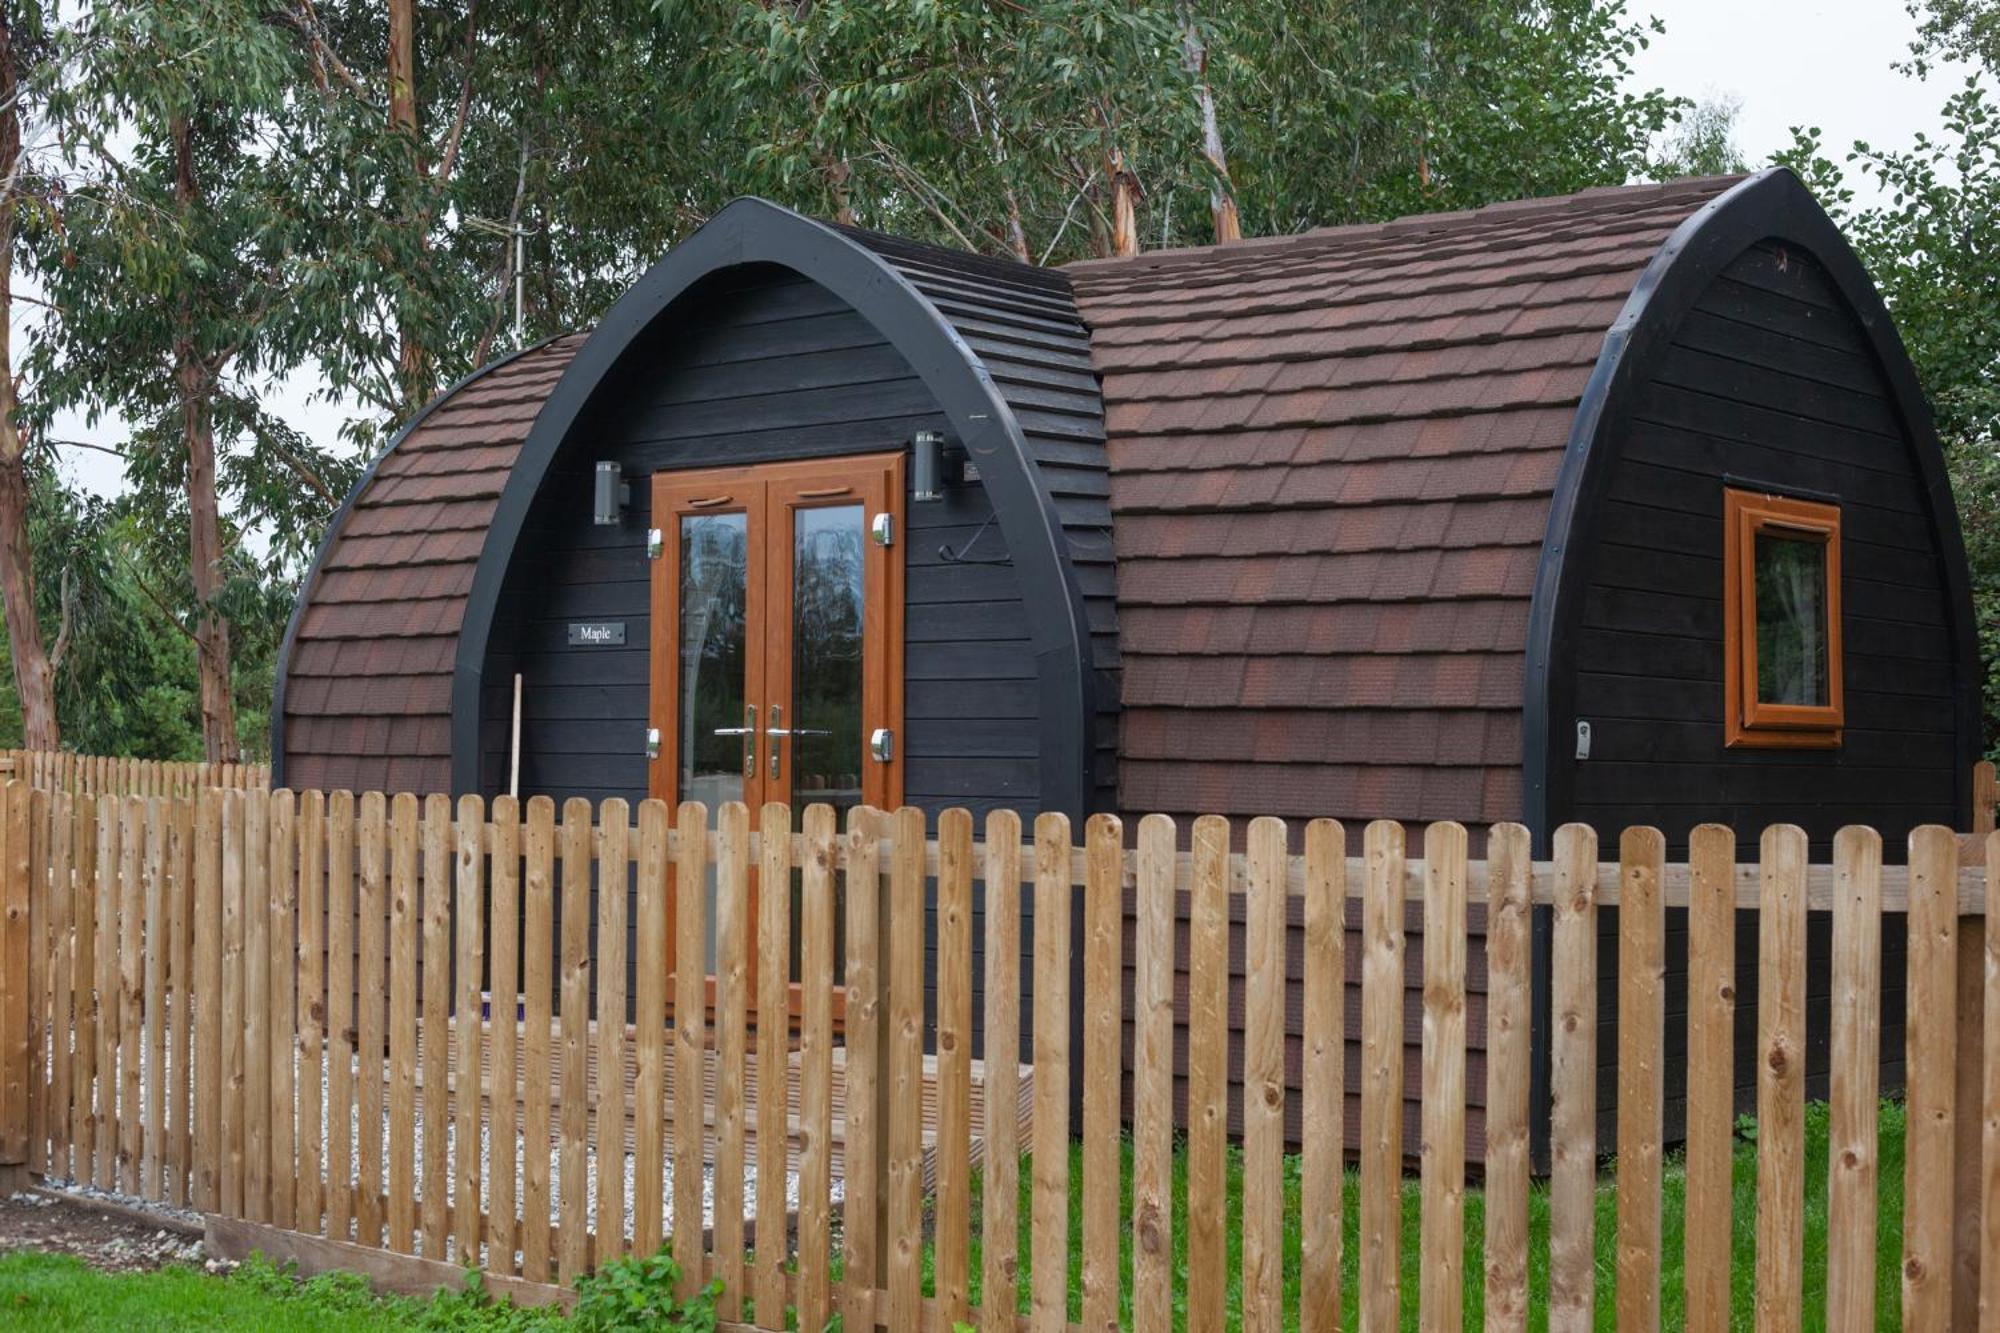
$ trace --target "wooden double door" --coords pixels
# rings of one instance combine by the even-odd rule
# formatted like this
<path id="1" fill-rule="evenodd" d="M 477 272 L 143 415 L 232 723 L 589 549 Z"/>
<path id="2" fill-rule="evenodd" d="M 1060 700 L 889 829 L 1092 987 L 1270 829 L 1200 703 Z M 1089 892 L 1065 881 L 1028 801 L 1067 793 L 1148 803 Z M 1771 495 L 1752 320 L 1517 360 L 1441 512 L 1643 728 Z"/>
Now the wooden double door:
<path id="1" fill-rule="evenodd" d="M 662 541 L 652 580 L 651 717 L 659 742 L 650 764 L 649 793 L 670 803 L 701 800 L 711 815 L 728 800 L 746 802 L 755 828 L 765 802 L 788 804 L 796 832 L 804 806 L 826 802 L 841 814 L 860 804 L 892 809 L 901 799 L 903 455 L 899 453 L 655 474 L 651 510 Z M 775 898 L 797 910 L 796 872 L 793 886 L 751 885 L 752 917 Z M 714 971 L 713 911 L 709 912 L 708 972 Z"/>

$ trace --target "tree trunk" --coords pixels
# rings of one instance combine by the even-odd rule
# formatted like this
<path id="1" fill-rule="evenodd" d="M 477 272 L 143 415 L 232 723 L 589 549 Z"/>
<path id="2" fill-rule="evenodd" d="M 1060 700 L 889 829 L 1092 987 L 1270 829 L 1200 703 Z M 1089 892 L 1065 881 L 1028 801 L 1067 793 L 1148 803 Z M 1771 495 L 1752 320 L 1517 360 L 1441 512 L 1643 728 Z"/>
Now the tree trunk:
<path id="1" fill-rule="evenodd" d="M 1110 249 L 1115 257 L 1134 257 L 1140 253 L 1136 216 L 1137 180 L 1127 166 L 1121 150 L 1114 143 L 1107 151 L 1106 170 L 1111 186 Z"/>
<path id="2" fill-rule="evenodd" d="M 409 137 L 414 150 L 418 140 L 418 109 L 414 62 L 414 0 L 389 0 L 387 65 L 390 128 Z M 400 346 L 398 367 L 405 412 L 414 412 L 428 396 L 425 383 L 426 354 L 413 322 L 405 312 L 399 319 Z M 411 225 L 418 225 L 420 213 L 414 191 L 404 214 Z M 423 172 L 421 157 L 417 169 Z"/>
<path id="3" fill-rule="evenodd" d="M 205 753 L 209 762 L 236 762 L 239 757 L 233 702 L 229 624 L 217 606 L 222 584 L 222 553 L 212 418 L 209 409 L 210 379 L 195 342 L 191 308 L 184 298 L 178 311 L 174 351 L 188 466 L 187 477 L 190 529 L 190 572 L 197 605 L 195 630 Z M 173 140 L 176 159 L 176 202 L 184 212 L 193 208 L 198 196 L 190 119 L 184 115 L 173 123 Z"/>
<path id="4" fill-rule="evenodd" d="M 21 125 L 18 107 L 19 78 L 8 10 L 0 6 L 0 604 L 4 606 L 15 683 L 22 713 L 25 747 L 38 750 L 56 750 L 60 739 L 54 696 L 54 671 L 44 644 L 39 623 L 32 552 L 28 531 L 28 491 L 23 442 L 17 424 L 11 352 L 11 275 L 14 239 L 14 204 L 21 166 Z"/>
<path id="5" fill-rule="evenodd" d="M 1207 55 L 1205 43 L 1191 7 L 1184 7 L 1182 12 L 1185 65 L 1194 82 L 1203 126 L 1203 150 L 1214 174 L 1211 190 L 1211 212 L 1216 241 L 1220 243 L 1241 239 L 1240 216 L 1233 192 L 1212 89 L 1206 77 Z"/>

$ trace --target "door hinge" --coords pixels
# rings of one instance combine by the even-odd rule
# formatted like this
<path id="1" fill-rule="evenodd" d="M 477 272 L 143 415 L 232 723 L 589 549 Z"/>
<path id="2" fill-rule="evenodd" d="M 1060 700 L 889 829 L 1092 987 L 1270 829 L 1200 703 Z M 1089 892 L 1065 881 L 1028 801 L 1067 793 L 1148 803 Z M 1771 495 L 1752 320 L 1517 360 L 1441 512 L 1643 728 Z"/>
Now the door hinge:
<path id="1" fill-rule="evenodd" d="M 872 731 L 869 742 L 870 757 L 877 763 L 888 763 L 893 761 L 895 756 L 895 736 L 893 730 L 888 728 L 877 728 Z"/>
<path id="2" fill-rule="evenodd" d="M 662 556 L 664 548 L 663 530 L 657 527 L 653 527 L 648 530 L 646 545 L 647 558 L 656 560 Z"/>
<path id="3" fill-rule="evenodd" d="M 878 546 L 891 547 L 895 542 L 894 523 L 894 515 L 885 511 L 876 515 L 870 526 L 871 537 Z"/>
<path id="4" fill-rule="evenodd" d="M 645 753 L 648 760 L 654 760 L 658 758 L 661 750 L 661 732 L 659 728 L 647 728 L 645 742 Z"/>

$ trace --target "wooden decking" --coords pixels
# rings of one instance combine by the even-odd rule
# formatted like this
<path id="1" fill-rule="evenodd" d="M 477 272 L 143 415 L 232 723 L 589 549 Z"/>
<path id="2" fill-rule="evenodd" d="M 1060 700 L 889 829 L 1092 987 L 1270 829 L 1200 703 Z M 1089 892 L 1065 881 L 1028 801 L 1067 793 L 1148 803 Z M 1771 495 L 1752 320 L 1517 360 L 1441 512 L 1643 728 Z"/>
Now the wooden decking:
<path id="1" fill-rule="evenodd" d="M 926 1193 L 934 1187 L 939 1094 L 935 1056 L 925 1055 L 923 1062 L 922 1104 L 923 1180 Z M 836 1183 L 845 1177 L 846 1109 L 846 1046 L 836 1045 L 832 1061 L 832 1171 Z M 971 1164 L 976 1167 L 983 1163 L 985 1114 L 983 1061 L 971 1061 Z M 746 1121 L 746 1158 L 754 1172 L 759 1134 L 756 1059 L 746 1060 L 743 1093 Z M 787 1114 L 786 1132 L 795 1171 L 799 1144 L 800 1091 L 799 1052 L 794 1048 L 788 1061 Z M 714 1161 L 716 1055 L 711 1047 L 705 1067 L 703 1143 L 708 1147 L 705 1161 Z M 633 1097 L 635 1033 L 627 1024 L 623 1076 L 627 1153 L 634 1149 Z M 1015 1113 L 1020 1143 L 1029 1143 L 1033 1100 L 1033 1066 L 1022 1064 Z M 676 1061 L 665 1061 L 664 1131 L 669 1150 L 675 1141 L 674 1121 Z M 594 1117 L 597 1101 L 597 1025 L 592 1022 L 588 1041 L 589 1107 Z M 486 1053 L 491 1051 L 491 1023 L 481 1022 L 481 1101 L 488 1103 Z M 550 1069 L 550 1100 L 555 1104 L 560 1096 L 560 1055 Z M 551 1051 L 561 1052 L 559 1023 L 551 1036 Z M 450 1101 L 455 1115 L 458 1083 L 454 1077 Z M 422 1058 L 417 1059 L 419 1089 L 422 1085 Z M 523 1090 L 517 1082 L 516 1100 L 519 1107 Z M 517 1041 L 521 1038 L 523 1024 L 516 1024 Z M 419 1021 L 419 1048 L 424 1037 Z M 552 1127 L 560 1117 L 551 1116 Z"/>

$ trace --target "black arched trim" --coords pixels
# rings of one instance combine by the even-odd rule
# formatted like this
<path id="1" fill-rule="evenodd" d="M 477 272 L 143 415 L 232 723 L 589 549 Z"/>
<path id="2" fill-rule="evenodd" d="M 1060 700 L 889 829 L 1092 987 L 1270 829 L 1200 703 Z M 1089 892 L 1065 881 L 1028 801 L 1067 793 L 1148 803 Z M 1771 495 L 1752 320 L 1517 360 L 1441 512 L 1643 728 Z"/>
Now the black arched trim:
<path id="1" fill-rule="evenodd" d="M 271 784 L 274 789 L 284 787 L 283 772 L 285 763 L 284 704 L 290 659 L 302 618 L 316 588 L 326 559 L 341 535 L 355 503 L 373 481 L 381 464 L 435 411 L 473 383 L 564 336 L 559 334 L 523 347 L 475 368 L 428 401 L 394 436 L 366 467 L 329 521 L 314 557 L 302 579 L 277 657 L 270 717 Z"/>
<path id="2" fill-rule="evenodd" d="M 533 502 L 564 443 L 601 389 L 613 381 L 626 356 L 696 283 L 724 269 L 751 264 L 780 265 L 822 286 L 868 320 L 906 360 L 939 403 L 981 475 L 1019 574 L 1038 677 L 1040 807 L 1082 819 L 1091 793 L 1095 704 L 1088 623 L 1081 589 L 1069 561 L 1056 508 L 1012 410 L 976 354 L 936 307 L 885 259 L 836 229 L 760 199 L 736 199 L 654 265 L 609 311 L 572 360 L 532 426 L 500 499 L 477 566 L 457 646 L 452 696 L 452 786 L 459 793 L 479 791 L 479 743 L 482 675 L 493 621 L 508 566 Z"/>
<path id="3" fill-rule="evenodd" d="M 1573 810 L 1573 772 L 1558 731 L 1574 714 L 1574 675 L 1556 668 L 1578 631 L 1592 528 L 1629 426 L 1638 392 L 1696 301 L 1718 275 L 1747 249 L 1765 239 L 1782 240 L 1814 255 L 1864 327 L 1905 424 L 1940 545 L 1954 625 L 1960 758 L 1954 778 L 1954 805 L 1963 817 L 1970 805 L 1970 773 L 1979 745 L 1977 646 L 1960 529 L 1928 405 L 1880 294 L 1842 235 L 1797 177 L 1786 169 L 1770 169 L 1734 185 L 1685 219 L 1651 259 L 1610 330 L 1576 413 L 1553 496 L 1531 602 L 1524 687 L 1523 748 L 1523 813 L 1539 856 L 1548 856 L 1553 828 Z M 1550 908 L 1535 908 L 1532 930 L 1530 1125 L 1532 1158 L 1538 1170 L 1549 1164 L 1553 933 Z"/>
<path id="4" fill-rule="evenodd" d="M 1571 811 L 1571 766 L 1557 760 L 1564 752 L 1557 731 L 1574 712 L 1573 680 L 1554 666 L 1574 639 L 1582 607 L 1590 529 L 1629 427 L 1636 394 L 1699 295 L 1731 262 L 1760 240 L 1781 240 L 1808 252 L 1820 263 L 1864 329 L 1892 392 L 1925 492 L 1944 567 L 1952 626 L 1960 758 L 1954 778 L 1954 807 L 1961 820 L 1969 815 L 1971 770 L 1981 745 L 1977 642 L 1962 535 L 1931 412 L 1887 308 L 1863 264 L 1802 182 L 1786 168 L 1772 168 L 1737 183 L 1686 219 L 1651 260 L 1610 331 L 1576 414 L 1552 502 L 1531 605 L 1524 697 L 1524 816 L 1544 854 L 1554 825 Z"/>

